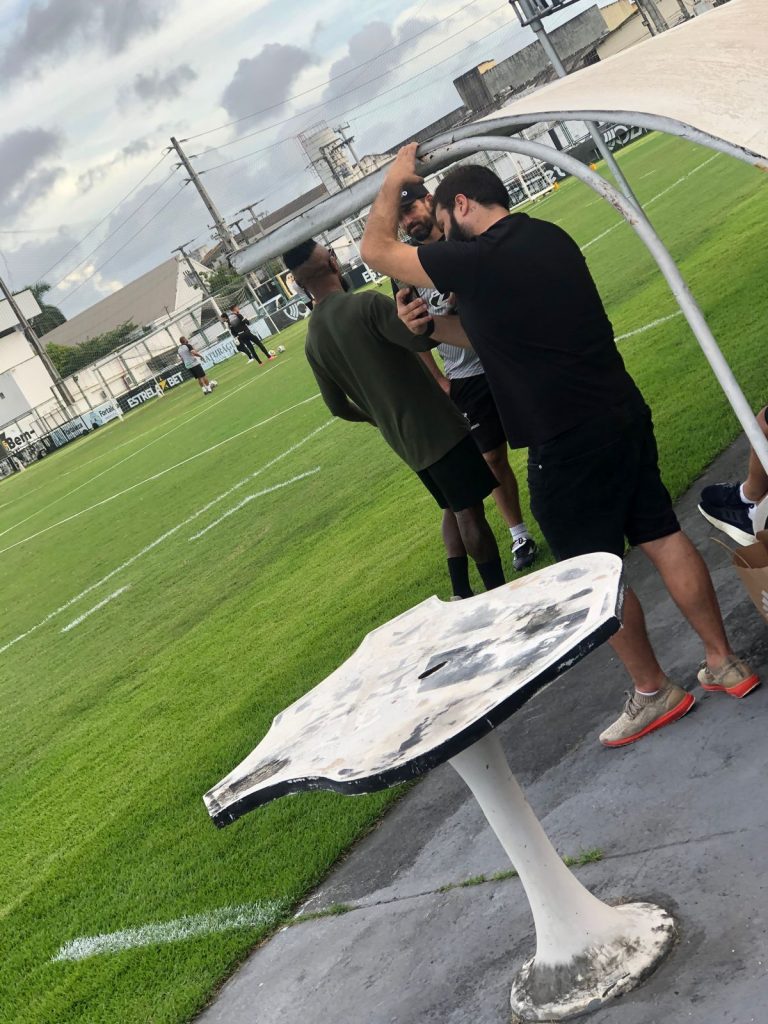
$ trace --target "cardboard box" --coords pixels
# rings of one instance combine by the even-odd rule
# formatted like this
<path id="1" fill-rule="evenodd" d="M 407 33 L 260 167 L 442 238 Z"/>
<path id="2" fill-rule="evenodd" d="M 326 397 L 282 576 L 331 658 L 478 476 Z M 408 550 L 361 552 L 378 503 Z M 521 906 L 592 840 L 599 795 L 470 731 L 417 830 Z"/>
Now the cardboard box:
<path id="1" fill-rule="evenodd" d="M 737 573 L 759 613 L 768 624 L 768 529 L 757 533 L 755 543 L 734 549 L 726 545 Z"/>

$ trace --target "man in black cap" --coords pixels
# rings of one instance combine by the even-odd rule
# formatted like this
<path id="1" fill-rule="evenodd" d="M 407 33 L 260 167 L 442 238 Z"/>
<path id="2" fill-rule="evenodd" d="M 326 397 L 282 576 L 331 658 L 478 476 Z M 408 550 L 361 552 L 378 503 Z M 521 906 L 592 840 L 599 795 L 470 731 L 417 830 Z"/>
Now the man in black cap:
<path id="1" fill-rule="evenodd" d="M 504 576 L 496 540 L 485 517 L 483 501 L 499 485 L 471 438 L 468 425 L 415 354 L 438 343 L 427 337 L 418 337 L 399 321 L 394 302 L 374 290 L 353 293 L 346 290 L 335 255 L 311 239 L 283 255 L 286 267 L 294 273 L 297 283 L 314 298 L 306 341 L 306 356 L 330 413 L 348 421 L 374 424 L 395 453 L 414 470 L 441 508 L 450 508 L 454 513 L 463 545 L 475 562 L 487 590 L 504 584 Z M 437 327 L 433 331 L 437 339 L 441 331 Z"/>
<path id="2" fill-rule="evenodd" d="M 697 675 L 702 688 L 742 698 L 759 685 L 759 677 L 731 648 L 706 564 L 681 529 L 661 477 L 650 409 L 625 367 L 594 280 L 576 242 L 556 225 L 509 210 L 509 196 L 500 178 L 484 166 L 459 164 L 443 178 L 434 195 L 435 215 L 448 241 L 414 249 L 396 240 L 401 190 L 416 180 L 416 143 L 402 148 L 391 165 L 369 216 L 361 248 L 364 261 L 380 272 L 457 294 L 462 322 L 485 367 L 511 446 L 528 448 L 529 487 L 533 512 L 557 559 L 603 550 L 623 557 L 626 541 L 641 548 L 658 570 L 672 598 L 702 641 L 705 659 Z M 610 641 L 635 685 L 620 717 L 599 736 L 608 747 L 625 746 L 682 717 L 694 703 L 694 696 L 667 677 L 650 644 L 642 606 L 631 587 L 626 588 L 622 628 Z"/>
<path id="3" fill-rule="evenodd" d="M 443 361 L 444 371 L 440 370 L 431 352 L 420 352 L 420 357 L 442 388 L 461 411 L 468 423 L 473 438 L 499 483 L 492 495 L 510 531 L 514 570 L 520 571 L 530 566 L 536 558 L 537 546 L 529 533 L 521 512 L 518 485 L 509 461 L 506 436 L 480 360 L 472 348 L 441 343 L 436 348 Z M 401 191 L 399 228 L 417 245 L 443 241 L 443 235 L 435 220 L 433 198 L 422 183 L 406 184 Z M 442 530 L 448 558 L 449 573 L 457 596 L 468 596 L 467 560 L 453 516 L 448 509 L 444 513 Z M 397 296 L 398 290 L 403 301 L 412 290 L 426 301 L 431 316 L 456 315 L 454 299 L 433 288 L 404 286 L 399 289 L 397 282 L 392 280 L 393 293 Z"/>

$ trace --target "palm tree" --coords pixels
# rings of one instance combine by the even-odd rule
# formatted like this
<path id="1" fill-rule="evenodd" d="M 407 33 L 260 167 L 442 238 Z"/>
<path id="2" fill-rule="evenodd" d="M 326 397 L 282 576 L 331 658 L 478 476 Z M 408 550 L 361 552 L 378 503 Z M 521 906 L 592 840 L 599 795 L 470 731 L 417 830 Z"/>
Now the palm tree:
<path id="1" fill-rule="evenodd" d="M 44 303 L 43 298 L 53 287 L 47 282 L 39 281 L 27 287 L 34 296 L 41 309 L 41 313 L 29 321 L 38 336 L 44 335 L 65 322 L 67 318 L 58 307 Z"/>

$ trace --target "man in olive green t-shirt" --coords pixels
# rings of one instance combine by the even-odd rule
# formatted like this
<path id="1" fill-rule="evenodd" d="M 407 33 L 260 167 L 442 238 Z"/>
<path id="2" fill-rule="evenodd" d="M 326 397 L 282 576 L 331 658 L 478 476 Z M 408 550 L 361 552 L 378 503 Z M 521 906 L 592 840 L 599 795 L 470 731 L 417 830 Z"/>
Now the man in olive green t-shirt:
<path id="1" fill-rule="evenodd" d="M 483 500 L 499 485 L 470 436 L 466 421 L 415 355 L 438 344 L 439 324 L 431 337 L 413 335 L 398 319 L 394 302 L 377 292 L 347 293 L 334 255 L 311 239 L 286 253 L 283 258 L 299 285 L 311 295 L 315 302 L 306 339 L 306 355 L 324 400 L 332 415 L 354 422 L 373 423 L 396 454 L 415 471 L 440 506 L 454 511 L 467 552 L 474 559 L 487 590 L 505 582 L 496 540 L 485 517 Z"/>

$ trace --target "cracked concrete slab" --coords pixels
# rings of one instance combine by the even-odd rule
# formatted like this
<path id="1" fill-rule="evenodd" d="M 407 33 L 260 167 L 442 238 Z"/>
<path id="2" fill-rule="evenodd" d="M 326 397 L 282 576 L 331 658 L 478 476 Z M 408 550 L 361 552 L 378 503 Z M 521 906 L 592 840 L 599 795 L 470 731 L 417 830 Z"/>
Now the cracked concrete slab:
<path id="1" fill-rule="evenodd" d="M 741 702 L 695 688 L 695 671 L 701 656 L 697 640 L 642 557 L 634 552 L 627 560 L 628 576 L 642 598 L 662 664 L 672 676 L 697 694 L 697 708 L 680 722 L 624 750 L 604 750 L 596 735 L 618 711 L 627 681 L 608 647 L 601 649 L 542 692 L 500 729 L 510 762 L 557 849 L 564 855 L 598 847 L 604 859 L 573 870 L 602 900 L 651 899 L 674 911 L 680 922 L 680 941 L 670 957 L 640 988 L 585 1018 L 597 1024 L 763 1024 L 768 1018 L 768 867 L 765 855 L 768 826 L 765 780 L 768 775 L 768 684 Z M 337 867 L 302 909 L 312 912 L 342 902 L 356 909 L 286 928 L 254 952 L 197 1020 L 206 1024 L 507 1024 L 510 978 L 533 949 L 533 924 L 519 880 L 512 879 L 439 892 L 441 886 L 508 869 L 509 863 L 473 799 L 449 765 L 443 765 L 417 785 Z M 746 460 L 743 440 L 722 456 L 677 507 L 682 522 L 710 564 L 734 644 L 764 676 L 768 673 L 768 631 L 744 592 L 722 548 L 708 540 L 713 532 L 694 509 L 701 484 L 738 477 Z"/>

